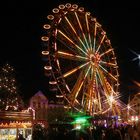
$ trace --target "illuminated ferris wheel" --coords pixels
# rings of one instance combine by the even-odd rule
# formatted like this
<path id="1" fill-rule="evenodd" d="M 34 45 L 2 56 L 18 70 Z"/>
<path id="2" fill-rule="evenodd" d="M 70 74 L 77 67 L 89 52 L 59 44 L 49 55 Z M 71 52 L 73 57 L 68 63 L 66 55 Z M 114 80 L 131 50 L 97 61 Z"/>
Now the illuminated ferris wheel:
<path id="1" fill-rule="evenodd" d="M 67 3 L 66 5 L 60 5 L 52 10 L 53 14 L 47 16 L 48 22 L 43 26 L 44 30 L 44 35 L 41 37 L 44 47 L 42 52 L 43 58 L 46 62 L 44 67 L 46 75 L 51 76 L 49 84 L 53 87 L 53 90 L 56 90 L 55 86 L 67 101 L 68 105 L 77 110 L 87 112 L 91 115 L 98 114 L 103 114 L 110 110 L 115 114 L 119 111 L 117 99 L 119 98 L 118 88 L 119 84 L 118 79 L 118 68 L 115 55 L 109 39 L 108 39 L 105 31 L 103 30 L 101 25 L 91 16 L 90 12 L 86 12 L 83 7 L 78 7 L 78 5 L 74 4 Z"/>

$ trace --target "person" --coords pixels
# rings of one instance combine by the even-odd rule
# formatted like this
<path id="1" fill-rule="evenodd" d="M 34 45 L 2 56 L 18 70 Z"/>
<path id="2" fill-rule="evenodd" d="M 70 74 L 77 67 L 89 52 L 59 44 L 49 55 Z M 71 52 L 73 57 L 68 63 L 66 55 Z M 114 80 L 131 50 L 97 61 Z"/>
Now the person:
<path id="1" fill-rule="evenodd" d="M 133 129 L 134 130 L 132 126 L 130 125 L 129 125 L 127 130 L 128 136 L 129 134 L 129 139 L 132 140 L 133 140 L 133 131 L 134 133 Z"/>
<path id="2" fill-rule="evenodd" d="M 26 140 L 23 136 L 22 134 L 19 134 L 18 140 Z"/>
<path id="3" fill-rule="evenodd" d="M 137 127 L 135 125 L 133 128 L 133 140 L 139 140 L 137 129 Z"/>
<path id="4" fill-rule="evenodd" d="M 31 134 L 27 136 L 26 140 L 31 140 L 32 138 Z"/>
<path id="5" fill-rule="evenodd" d="M 122 138 L 124 140 L 125 138 L 126 130 L 125 126 L 121 125 L 119 128 L 120 132 L 121 132 Z"/>
<path id="6" fill-rule="evenodd" d="M 114 137 L 113 140 L 123 140 L 122 137 L 121 133 L 119 129 L 120 128 L 114 128 L 114 135 L 113 133 Z"/>

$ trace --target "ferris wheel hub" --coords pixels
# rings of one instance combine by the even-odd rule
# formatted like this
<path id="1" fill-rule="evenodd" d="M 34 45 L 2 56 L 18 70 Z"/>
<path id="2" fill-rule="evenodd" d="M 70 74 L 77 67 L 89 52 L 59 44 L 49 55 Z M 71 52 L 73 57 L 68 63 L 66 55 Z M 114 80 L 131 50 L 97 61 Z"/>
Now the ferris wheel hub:
<path id="1" fill-rule="evenodd" d="M 93 64 L 96 65 L 94 64 L 99 64 L 100 60 L 100 55 L 97 53 L 93 54 L 93 53 L 89 55 L 89 59 L 92 65 Z"/>
<path id="2" fill-rule="evenodd" d="M 89 59 L 91 60 L 89 61 L 94 61 L 95 57 L 94 54 L 90 54 Z"/>

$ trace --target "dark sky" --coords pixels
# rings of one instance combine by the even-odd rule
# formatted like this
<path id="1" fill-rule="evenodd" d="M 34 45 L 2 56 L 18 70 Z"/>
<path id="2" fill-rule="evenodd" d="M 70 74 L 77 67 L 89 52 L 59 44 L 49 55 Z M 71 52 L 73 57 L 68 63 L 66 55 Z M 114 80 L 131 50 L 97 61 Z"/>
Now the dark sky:
<path id="1" fill-rule="evenodd" d="M 108 38 L 110 39 L 116 55 L 119 68 L 120 78 L 120 91 L 123 95 L 123 97 L 127 97 L 131 93 L 128 89 L 133 87 L 132 81 L 135 80 L 140 82 L 140 66 L 138 66 L 138 61 L 133 61 L 131 60 L 137 56 L 131 52 L 130 49 L 140 54 L 140 9 L 137 3 L 131 3 L 135 1 L 128 2 L 127 1 L 123 3 L 119 0 L 115 2 L 110 2 L 98 0 L 83 0 L 61 1 L 50 0 L 30 1 L 10 1 L 10 0 L 0 5 L 4 9 L 0 11 L 0 35 L 1 33 L 0 42 L 0 64 L 1 66 L 7 62 L 15 68 L 17 76 L 17 80 L 20 86 L 22 97 L 27 99 L 37 92 L 39 90 L 43 90 L 44 94 L 49 94 L 48 87 L 48 79 L 44 76 L 43 67 L 43 63 L 41 57 L 41 51 L 42 49 L 40 37 L 41 38 L 43 28 L 42 27 L 46 20 L 47 15 L 52 13 L 51 10 L 56 7 L 60 4 L 71 3 L 75 3 L 83 7 L 93 15 L 102 26 L 107 33 Z"/>

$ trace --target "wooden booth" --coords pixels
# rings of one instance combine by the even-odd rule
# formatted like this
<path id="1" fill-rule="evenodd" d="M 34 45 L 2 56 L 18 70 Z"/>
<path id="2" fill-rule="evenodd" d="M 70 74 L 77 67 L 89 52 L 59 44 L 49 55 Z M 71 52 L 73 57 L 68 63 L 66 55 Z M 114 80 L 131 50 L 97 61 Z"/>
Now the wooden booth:
<path id="1" fill-rule="evenodd" d="M 14 140 L 18 139 L 19 135 L 21 135 L 27 140 L 31 140 L 32 132 L 32 126 L 33 116 L 31 112 L 27 112 L 23 111 L 19 112 L 11 111 L 0 111 L 0 140 Z"/>

